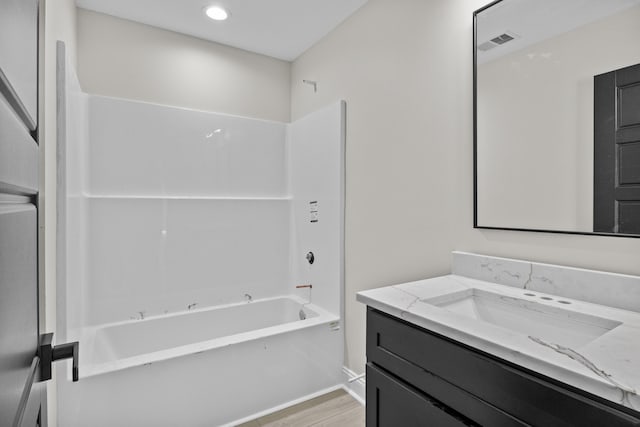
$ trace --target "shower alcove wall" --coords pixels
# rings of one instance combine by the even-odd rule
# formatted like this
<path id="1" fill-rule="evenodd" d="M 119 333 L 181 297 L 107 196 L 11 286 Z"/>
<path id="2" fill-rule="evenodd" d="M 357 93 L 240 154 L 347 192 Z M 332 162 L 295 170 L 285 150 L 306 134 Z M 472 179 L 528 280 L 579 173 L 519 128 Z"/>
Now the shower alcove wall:
<path id="1" fill-rule="evenodd" d="M 64 44 L 58 44 L 58 236 L 57 341 L 80 340 L 80 382 L 71 384 L 68 365 L 58 366 L 59 423 L 65 427 L 130 425 L 177 426 L 221 425 L 236 422 L 339 385 L 343 355 L 342 309 L 343 269 L 344 102 L 339 102 L 290 124 L 171 107 L 82 93 L 75 73 L 64 58 Z M 312 250 L 316 260 L 311 266 L 304 257 Z M 295 288 L 299 284 L 312 284 L 314 288 Z"/>

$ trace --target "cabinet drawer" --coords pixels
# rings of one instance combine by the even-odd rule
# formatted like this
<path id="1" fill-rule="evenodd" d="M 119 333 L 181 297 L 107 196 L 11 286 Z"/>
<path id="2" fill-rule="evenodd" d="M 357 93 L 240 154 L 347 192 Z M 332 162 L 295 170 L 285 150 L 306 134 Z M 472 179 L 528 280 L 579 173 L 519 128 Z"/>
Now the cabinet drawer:
<path id="1" fill-rule="evenodd" d="M 454 414 L 447 412 L 445 407 L 405 384 L 386 374 L 371 364 L 367 364 L 366 371 L 367 376 L 366 387 L 367 402 L 366 409 L 366 427 L 392 427 L 401 426 L 405 427 L 420 426 L 449 427 L 476 426 L 472 422 L 464 420 Z"/>
<path id="2" fill-rule="evenodd" d="M 466 416 L 485 425 L 518 425 L 513 423 L 521 422 L 536 426 L 576 426 L 587 425 L 615 427 L 620 426 L 640 426 L 640 419 L 633 415 L 631 410 L 606 404 L 602 402 L 564 388 L 558 383 L 531 375 L 516 367 L 500 361 L 490 356 L 370 308 L 367 316 L 367 356 L 369 361 L 408 381 L 413 385 Z M 479 418 L 488 416 L 495 417 L 499 422 L 486 422 Z M 476 400 L 472 409 L 468 406 L 473 396 Z"/>

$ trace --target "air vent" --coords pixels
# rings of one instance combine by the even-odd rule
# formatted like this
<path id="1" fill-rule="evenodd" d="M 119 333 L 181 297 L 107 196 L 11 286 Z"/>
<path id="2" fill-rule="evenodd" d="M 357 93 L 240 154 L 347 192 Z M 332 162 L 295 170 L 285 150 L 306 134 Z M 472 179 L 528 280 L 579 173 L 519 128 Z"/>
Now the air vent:
<path id="1" fill-rule="evenodd" d="M 506 33 L 503 34 L 492 39 L 491 38 L 491 42 L 501 45 L 510 41 L 514 39 L 512 36 Z"/>
<path id="2" fill-rule="evenodd" d="M 478 50 L 485 52 L 494 48 L 500 46 L 513 40 L 519 37 L 515 34 L 510 32 L 506 32 L 493 38 L 485 42 L 478 45 Z"/>

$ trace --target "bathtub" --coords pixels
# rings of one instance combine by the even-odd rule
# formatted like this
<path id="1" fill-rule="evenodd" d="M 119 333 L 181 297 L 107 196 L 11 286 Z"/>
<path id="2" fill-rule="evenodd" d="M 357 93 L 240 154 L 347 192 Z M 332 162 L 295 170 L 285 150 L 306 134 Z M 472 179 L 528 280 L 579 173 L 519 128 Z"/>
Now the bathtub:
<path id="1" fill-rule="evenodd" d="M 60 406 L 60 426 L 112 426 L 117 425 L 156 426 L 212 426 L 232 424 L 286 404 L 336 387 L 341 383 L 342 349 L 339 317 L 292 295 L 210 308 L 196 309 L 137 320 L 131 320 L 83 329 L 70 337 L 80 340 L 80 380 L 77 384 L 62 380 L 63 398 L 73 400 Z M 69 376 L 65 366 L 57 374 Z"/>

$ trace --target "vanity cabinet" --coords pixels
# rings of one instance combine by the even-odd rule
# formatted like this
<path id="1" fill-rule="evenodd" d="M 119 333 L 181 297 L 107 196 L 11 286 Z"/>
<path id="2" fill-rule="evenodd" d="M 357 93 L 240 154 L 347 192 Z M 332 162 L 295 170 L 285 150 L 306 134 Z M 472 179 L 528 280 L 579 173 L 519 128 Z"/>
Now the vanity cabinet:
<path id="1" fill-rule="evenodd" d="M 605 427 L 640 426 L 640 413 L 589 394 L 512 364 L 369 307 L 367 313 L 367 426 L 488 426 L 492 427 L 509 426 L 601 426 Z"/>

